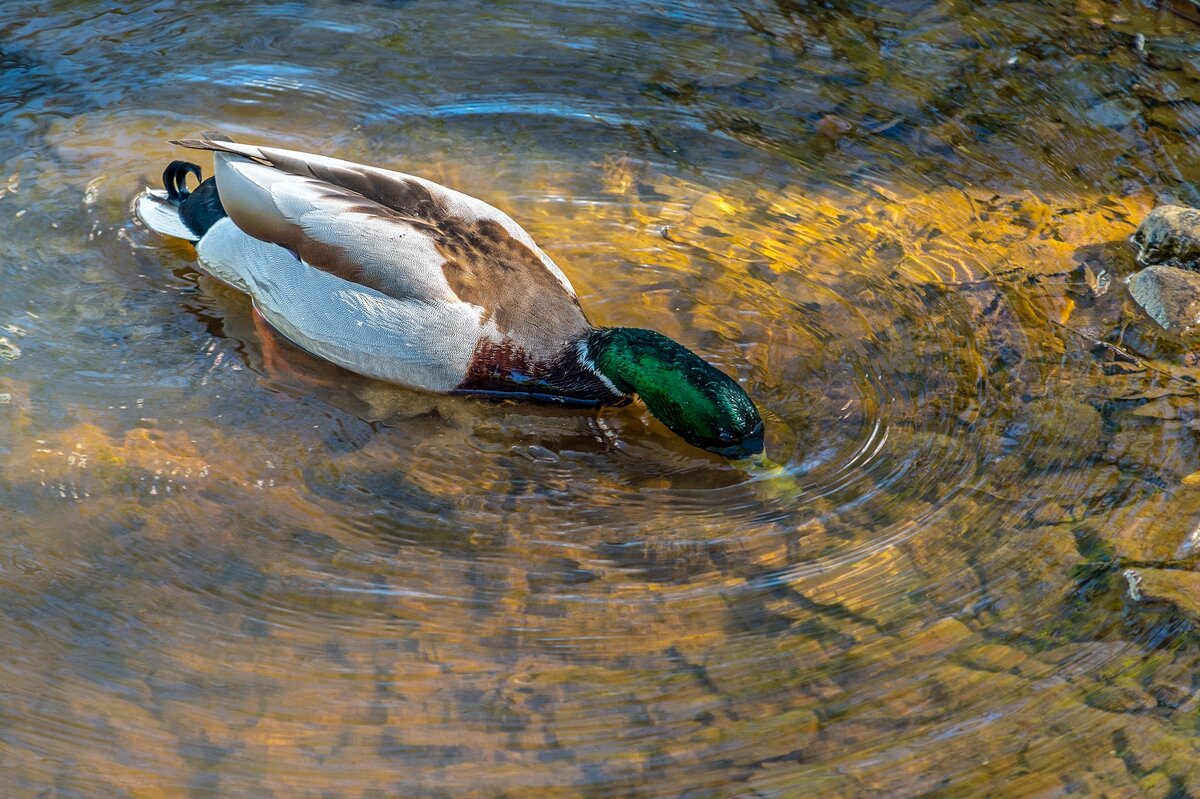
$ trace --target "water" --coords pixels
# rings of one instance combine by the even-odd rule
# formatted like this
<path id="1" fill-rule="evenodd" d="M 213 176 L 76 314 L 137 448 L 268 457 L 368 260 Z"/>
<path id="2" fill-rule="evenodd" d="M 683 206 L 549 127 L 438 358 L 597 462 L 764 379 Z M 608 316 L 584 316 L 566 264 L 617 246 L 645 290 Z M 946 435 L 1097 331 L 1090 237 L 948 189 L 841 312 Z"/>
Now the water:
<path id="1" fill-rule="evenodd" d="M 1125 238 L 1156 202 L 1199 203 L 1200 31 L 1179 16 L 1141 4 L 923 1 L 820 3 L 326 2 L 316 4 L 0 2 L 0 451 L 0 784 L 8 797 L 380 797 L 1200 796 L 1197 607 L 1130 597 L 1123 569 L 1143 570 L 1147 586 L 1190 578 L 1200 512 L 1200 448 L 1194 343 L 1159 329 L 1132 304 L 1121 280 L 1135 268 Z M 773 470 L 742 470 L 681 443 L 638 406 L 594 412 L 418 395 L 317 364 L 254 323 L 246 299 L 196 274 L 191 248 L 162 240 L 130 220 L 129 200 L 179 153 L 165 141 L 208 130 L 391 166 L 471 192 L 511 212 L 564 268 L 594 322 L 660 328 L 738 377 L 765 413 Z"/>

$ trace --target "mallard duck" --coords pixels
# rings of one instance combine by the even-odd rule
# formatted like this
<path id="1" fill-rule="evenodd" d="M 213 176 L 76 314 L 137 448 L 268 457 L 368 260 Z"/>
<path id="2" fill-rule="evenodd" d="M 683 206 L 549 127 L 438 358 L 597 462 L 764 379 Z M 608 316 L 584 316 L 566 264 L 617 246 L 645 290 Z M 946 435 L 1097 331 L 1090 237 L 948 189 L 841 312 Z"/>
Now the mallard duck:
<path id="1" fill-rule="evenodd" d="M 195 243 L 200 265 L 208 273 L 250 295 L 258 311 L 281 334 L 304 349 L 356 373 L 429 392 L 520 397 L 583 406 L 621 404 L 638 395 L 654 416 L 690 444 L 730 458 L 750 457 L 763 449 L 763 423 L 756 407 L 738 383 L 674 340 L 649 329 L 592 327 L 567 277 L 512 218 L 485 202 L 420 177 L 323 156 L 207 138 L 171 142 L 183 147 L 214 152 L 214 175 L 204 180 L 197 164 L 174 160 L 163 172 L 163 188 L 144 191 L 134 203 L 138 216 L 150 229 Z M 189 174 L 200 182 L 194 191 L 186 187 Z"/>

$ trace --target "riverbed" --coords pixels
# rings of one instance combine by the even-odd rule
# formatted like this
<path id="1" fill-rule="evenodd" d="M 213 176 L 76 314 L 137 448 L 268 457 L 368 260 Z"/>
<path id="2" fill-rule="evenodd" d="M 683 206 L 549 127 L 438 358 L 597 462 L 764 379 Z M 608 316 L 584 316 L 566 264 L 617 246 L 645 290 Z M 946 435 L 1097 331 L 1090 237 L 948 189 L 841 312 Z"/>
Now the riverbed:
<path id="1" fill-rule="evenodd" d="M 1200 796 L 1197 604 L 1130 591 L 1129 569 L 1156 585 L 1189 585 L 1200 535 L 1200 364 L 1194 339 L 1158 327 L 1131 301 L 1123 280 L 1137 268 L 1126 239 L 1156 203 L 1200 204 L 1200 27 L 1141 2 L 572 2 L 88 2 L 0 3 L 0 386 L 0 790 L 6 797 L 869 797 Z M 658 328 L 737 378 L 763 411 L 774 470 L 741 468 L 682 443 L 637 404 L 597 411 L 427 395 L 371 381 L 314 361 L 256 322 L 247 298 L 199 274 L 191 246 L 159 237 L 132 219 L 130 200 L 182 152 L 167 141 L 205 131 L 391 167 L 469 192 L 509 212 L 563 268 L 594 324 Z"/>

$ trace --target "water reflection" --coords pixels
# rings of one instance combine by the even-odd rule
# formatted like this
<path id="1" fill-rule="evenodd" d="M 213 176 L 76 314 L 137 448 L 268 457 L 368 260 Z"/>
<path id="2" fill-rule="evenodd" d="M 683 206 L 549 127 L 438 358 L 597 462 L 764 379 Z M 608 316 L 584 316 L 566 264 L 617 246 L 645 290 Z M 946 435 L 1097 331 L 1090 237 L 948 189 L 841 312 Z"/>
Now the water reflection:
<path id="1" fill-rule="evenodd" d="M 1194 27 L 1140 3 L 972 4 L 918 0 L 827 8 L 804 4 L 493 4 L 482 10 L 444 3 L 176 4 L 51 3 L 42 13 L 0 2 L 0 226 L 0 355 L 0 407 L 0 686 L 0 784 L 10 796 L 635 796 L 1192 795 L 1197 784 L 1194 606 L 1130 597 L 1123 569 L 1141 569 L 1160 598 L 1188 571 L 1200 509 L 1193 345 L 1159 329 L 1130 304 L 1120 281 L 1134 266 L 1123 240 L 1156 200 L 1194 201 Z M 398 167 L 469 191 L 511 212 L 564 267 L 595 322 L 660 328 L 738 376 L 764 412 L 774 467 L 743 470 L 683 445 L 636 405 L 597 413 L 417 394 L 361 379 L 311 360 L 257 325 L 245 299 L 195 274 L 191 248 L 161 240 L 131 222 L 127 202 L 172 154 L 165 140 L 208 129 Z"/>

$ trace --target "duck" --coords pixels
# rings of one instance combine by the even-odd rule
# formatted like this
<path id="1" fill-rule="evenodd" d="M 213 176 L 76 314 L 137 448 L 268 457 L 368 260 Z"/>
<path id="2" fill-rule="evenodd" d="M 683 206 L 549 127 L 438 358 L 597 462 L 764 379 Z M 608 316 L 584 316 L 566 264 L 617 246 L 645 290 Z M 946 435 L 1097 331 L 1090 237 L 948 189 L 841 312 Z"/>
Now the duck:
<path id="1" fill-rule="evenodd" d="M 250 296 L 255 309 L 279 334 L 310 353 L 361 375 L 425 392 L 512 398 L 584 407 L 627 404 L 638 397 L 651 414 L 688 444 L 734 460 L 756 456 L 764 447 L 764 424 L 757 407 L 738 382 L 683 345 L 657 331 L 628 327 L 596 327 L 589 321 L 567 276 L 512 217 L 479 199 L 415 175 L 285 148 L 238 143 L 215 134 L 170 142 L 183 148 L 213 152 L 213 174 L 205 179 L 197 163 L 174 159 L 163 169 L 163 188 L 147 188 L 134 199 L 134 212 L 146 226 L 160 234 L 192 242 L 202 271 Z"/>

